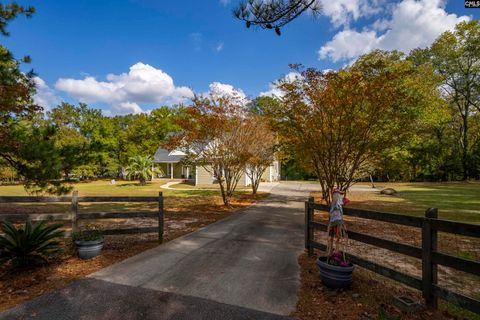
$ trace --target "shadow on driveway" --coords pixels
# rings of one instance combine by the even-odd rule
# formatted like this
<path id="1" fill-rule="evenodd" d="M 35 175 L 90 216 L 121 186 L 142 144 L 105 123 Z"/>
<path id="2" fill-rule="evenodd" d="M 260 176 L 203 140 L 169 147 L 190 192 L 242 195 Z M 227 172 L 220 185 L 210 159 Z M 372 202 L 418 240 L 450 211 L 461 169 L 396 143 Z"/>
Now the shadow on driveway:
<path id="1" fill-rule="evenodd" d="M 286 317 L 220 303 L 200 298 L 190 297 L 172 293 L 167 293 L 143 288 L 121 285 L 94 279 L 82 279 L 62 289 L 54 291 L 0 314 L 0 319 L 12 320 L 17 319 L 58 320 L 69 319 L 123 319 L 128 320 L 132 319 L 191 320 L 225 320 L 229 319 L 236 320 L 256 319 L 275 320 L 289 319 Z"/>

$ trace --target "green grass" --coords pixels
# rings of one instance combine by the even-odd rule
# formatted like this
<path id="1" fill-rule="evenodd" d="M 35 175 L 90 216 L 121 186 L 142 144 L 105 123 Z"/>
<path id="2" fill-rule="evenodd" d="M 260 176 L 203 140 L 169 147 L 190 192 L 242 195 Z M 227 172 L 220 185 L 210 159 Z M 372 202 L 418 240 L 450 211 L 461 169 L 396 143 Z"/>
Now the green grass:
<path id="1" fill-rule="evenodd" d="M 207 185 L 195 186 L 191 184 L 185 183 L 180 183 L 178 184 L 170 185 L 170 188 L 175 189 L 192 189 L 192 191 L 197 191 L 208 190 L 218 192 L 220 192 L 220 188 L 218 184 Z M 252 187 L 246 186 L 248 187 L 242 186 L 237 186 L 236 189 L 238 191 L 250 191 Z"/>
<path id="2" fill-rule="evenodd" d="M 480 223 L 480 182 L 451 182 L 447 183 L 379 183 L 376 189 L 381 189 L 387 187 L 393 188 L 399 192 L 397 196 L 386 196 L 371 192 L 352 192 L 351 197 L 355 206 L 374 210 L 416 215 L 424 215 L 427 208 L 437 208 L 439 212 L 439 218 L 444 219 L 474 223 Z"/>
<path id="3" fill-rule="evenodd" d="M 84 182 L 72 184 L 74 190 L 78 190 L 80 196 L 100 196 L 104 195 L 127 196 L 151 196 L 158 195 L 158 192 L 163 192 L 164 196 L 188 197 L 195 196 L 213 196 L 218 194 L 218 191 L 214 190 L 194 190 L 190 191 L 162 189 L 159 187 L 168 181 L 162 180 L 147 183 L 145 186 L 139 186 L 137 181 L 117 181 L 116 184 L 111 184 L 109 180 L 98 180 L 100 181 Z M 15 196 L 28 195 L 22 185 L 15 185 L 11 186 L 0 186 L 0 196 Z"/>

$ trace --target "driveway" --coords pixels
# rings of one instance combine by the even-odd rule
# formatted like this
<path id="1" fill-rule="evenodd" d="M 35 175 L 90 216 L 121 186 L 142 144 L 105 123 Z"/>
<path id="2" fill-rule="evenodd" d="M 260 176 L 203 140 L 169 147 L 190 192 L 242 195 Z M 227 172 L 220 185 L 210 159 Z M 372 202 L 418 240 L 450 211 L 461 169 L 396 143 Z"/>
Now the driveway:
<path id="1" fill-rule="evenodd" d="M 316 186 L 304 183 L 283 183 L 268 186 L 271 196 L 227 218 L 188 235 L 181 237 L 104 269 L 63 289 L 21 305 L 0 315 L 4 319 L 13 319 L 34 314 L 37 319 L 75 319 L 82 314 L 79 307 L 87 307 L 88 319 L 145 319 L 149 318 L 172 319 L 281 319 L 295 310 L 299 280 L 299 270 L 297 258 L 303 250 L 304 201 Z M 86 302 L 93 302 L 89 307 Z"/>

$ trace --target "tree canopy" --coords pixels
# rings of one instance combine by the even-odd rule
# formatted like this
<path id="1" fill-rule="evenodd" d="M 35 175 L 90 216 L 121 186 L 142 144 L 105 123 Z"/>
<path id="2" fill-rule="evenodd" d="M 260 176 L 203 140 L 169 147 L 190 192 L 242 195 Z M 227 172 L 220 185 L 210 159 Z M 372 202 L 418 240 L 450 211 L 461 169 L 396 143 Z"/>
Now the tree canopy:
<path id="1" fill-rule="evenodd" d="M 472 152 L 478 143 L 477 135 L 470 133 L 471 122 L 476 122 L 480 111 L 480 25 L 478 21 L 474 20 L 468 22 L 461 22 L 456 26 L 454 31 L 448 31 L 439 36 L 429 48 L 414 50 L 411 54 L 411 59 L 419 65 L 429 63 L 442 78 L 442 85 L 439 87 L 445 100 L 449 103 L 455 115 L 461 119 L 455 124 L 459 129 L 460 134 L 459 139 L 462 157 L 461 162 L 463 173 L 463 180 L 467 179 L 478 170 L 472 160 Z"/>
<path id="2" fill-rule="evenodd" d="M 424 110 L 432 106 L 441 106 L 441 101 L 437 91 L 438 80 L 429 67 L 417 67 L 397 52 L 375 51 L 360 58 L 351 67 L 325 73 L 314 69 L 303 69 L 299 66 L 293 66 L 302 75 L 294 81 L 283 80 L 279 86 L 284 95 L 277 107 L 269 110 L 275 125 L 283 140 L 295 153 L 301 157 L 304 165 L 311 168 L 319 178 L 324 192 L 324 198 L 329 202 L 332 189 L 336 186 L 347 189 L 370 164 L 375 164 L 379 159 L 383 151 L 397 145 L 411 134 Z"/>

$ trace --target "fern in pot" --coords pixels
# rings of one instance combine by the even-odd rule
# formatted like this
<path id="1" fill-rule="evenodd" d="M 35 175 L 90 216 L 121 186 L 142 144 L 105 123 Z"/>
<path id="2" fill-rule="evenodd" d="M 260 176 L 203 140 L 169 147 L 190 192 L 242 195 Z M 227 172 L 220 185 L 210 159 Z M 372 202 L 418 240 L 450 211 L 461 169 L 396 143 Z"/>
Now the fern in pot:
<path id="1" fill-rule="evenodd" d="M 104 237 L 103 230 L 99 226 L 95 225 L 87 225 L 80 228 L 80 230 L 73 233 L 73 238 L 76 248 L 78 255 L 81 259 L 90 259 L 99 255 L 100 255 L 104 245 Z"/>

